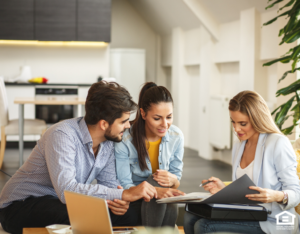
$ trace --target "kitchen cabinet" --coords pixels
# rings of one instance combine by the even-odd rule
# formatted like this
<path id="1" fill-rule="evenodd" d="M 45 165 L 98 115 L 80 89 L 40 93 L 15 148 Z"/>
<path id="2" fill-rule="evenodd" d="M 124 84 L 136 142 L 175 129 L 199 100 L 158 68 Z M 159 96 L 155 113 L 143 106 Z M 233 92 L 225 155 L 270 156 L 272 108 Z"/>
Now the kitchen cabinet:
<path id="1" fill-rule="evenodd" d="M 35 40 L 58 41 L 76 41 L 76 0 L 40 0 L 35 0 L 35 9 L 34 13 L 35 17 Z"/>
<path id="2" fill-rule="evenodd" d="M 0 0 L 0 39 L 5 39 L 26 40 L 34 40 L 34 0 Z"/>
<path id="3" fill-rule="evenodd" d="M 59 41 L 101 41 L 110 42 L 111 36 L 111 0 L 0 0 L 0 39 L 21 40 Z"/>
<path id="4" fill-rule="evenodd" d="M 77 0 L 78 4 L 77 32 L 77 41 L 101 41 L 110 42 L 110 38 L 111 12 L 111 0 Z"/>

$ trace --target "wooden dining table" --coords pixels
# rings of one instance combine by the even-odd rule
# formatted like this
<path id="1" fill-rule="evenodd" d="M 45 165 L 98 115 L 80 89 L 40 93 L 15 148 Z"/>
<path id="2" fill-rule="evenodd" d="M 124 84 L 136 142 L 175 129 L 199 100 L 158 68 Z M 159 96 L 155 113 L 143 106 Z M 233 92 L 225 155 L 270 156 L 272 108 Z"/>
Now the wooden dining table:
<path id="1" fill-rule="evenodd" d="M 57 99 L 52 97 L 43 99 L 32 97 L 31 98 L 25 97 L 18 97 L 14 99 L 14 103 L 19 105 L 19 166 L 21 167 L 23 163 L 23 155 L 24 143 L 23 139 L 24 133 L 24 106 L 25 104 L 44 105 L 82 105 L 84 106 L 86 99 L 84 98 L 79 98 Z"/>

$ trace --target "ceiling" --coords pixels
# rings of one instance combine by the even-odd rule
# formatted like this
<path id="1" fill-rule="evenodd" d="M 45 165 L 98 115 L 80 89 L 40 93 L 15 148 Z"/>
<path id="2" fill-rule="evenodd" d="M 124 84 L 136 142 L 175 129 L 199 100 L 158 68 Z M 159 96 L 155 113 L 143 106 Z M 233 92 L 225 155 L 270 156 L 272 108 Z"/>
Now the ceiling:
<path id="1" fill-rule="evenodd" d="M 200 25 L 200 21 L 191 11 L 182 0 L 128 0 L 133 6 L 142 16 L 150 25 L 155 31 L 162 35 L 171 34 L 173 28 L 180 27 L 185 30 L 187 30 L 201 26 Z"/>
<path id="2" fill-rule="evenodd" d="M 190 9 L 183 0 L 128 0 L 131 4 L 142 16 L 155 31 L 160 34 L 163 35 L 171 34 L 173 28 L 180 27 L 184 30 L 192 29 L 200 26 L 201 22 Z M 265 8 L 268 0 L 196 0 L 204 10 L 210 14 L 218 23 L 225 23 L 237 20 L 240 18 L 240 11 L 255 7 L 259 12 L 265 12 Z M 268 10 L 274 10 L 273 8 Z"/>
<path id="3" fill-rule="evenodd" d="M 219 23 L 225 23 L 237 20 L 240 18 L 240 11 L 255 7 L 259 12 L 266 12 L 265 8 L 268 4 L 267 5 L 268 0 L 198 0 L 203 6 L 205 8 L 212 14 Z M 274 9 L 270 8 L 272 9 L 268 9 L 269 11 Z"/>

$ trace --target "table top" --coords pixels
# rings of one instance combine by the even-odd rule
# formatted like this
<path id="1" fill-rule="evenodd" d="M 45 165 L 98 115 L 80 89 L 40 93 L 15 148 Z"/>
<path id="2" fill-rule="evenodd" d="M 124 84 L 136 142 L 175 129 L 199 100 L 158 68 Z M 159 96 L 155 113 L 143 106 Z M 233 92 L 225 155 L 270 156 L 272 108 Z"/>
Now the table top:
<path id="1" fill-rule="evenodd" d="M 92 84 L 73 83 L 45 83 L 47 84 L 41 83 L 43 84 L 35 83 L 23 83 L 9 82 L 5 82 L 5 86 L 44 86 L 46 88 L 50 86 L 71 86 L 86 87 L 90 87 Z"/>
<path id="2" fill-rule="evenodd" d="M 48 234 L 48 232 L 46 228 L 23 228 L 23 234 Z M 145 227 L 143 226 L 136 226 L 138 227 L 133 227 L 139 230 L 140 231 L 145 230 Z M 117 228 L 121 228 L 123 227 L 119 227 Z"/>
<path id="3" fill-rule="evenodd" d="M 55 97 L 51 97 L 43 99 L 36 98 L 32 97 L 33 98 L 23 97 L 16 97 L 14 101 L 15 104 L 26 104 L 45 105 L 84 105 L 86 100 L 85 98 L 72 98 L 60 99 L 62 98 L 56 99 Z"/>

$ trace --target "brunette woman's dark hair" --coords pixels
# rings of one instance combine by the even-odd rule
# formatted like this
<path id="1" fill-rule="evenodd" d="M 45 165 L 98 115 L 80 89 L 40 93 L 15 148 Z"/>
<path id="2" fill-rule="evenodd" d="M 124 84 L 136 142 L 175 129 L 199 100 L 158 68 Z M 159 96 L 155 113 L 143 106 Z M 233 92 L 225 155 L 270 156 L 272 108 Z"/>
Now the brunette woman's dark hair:
<path id="1" fill-rule="evenodd" d="M 166 88 L 162 86 L 158 86 L 152 82 L 146 82 L 142 88 L 139 95 L 138 108 L 135 120 L 131 122 L 132 126 L 131 130 L 132 142 L 135 147 L 137 151 L 139 162 L 140 169 L 143 171 L 149 168 L 148 167 L 146 161 L 146 157 L 149 157 L 146 145 L 146 139 L 147 141 L 145 130 L 145 121 L 142 117 L 141 113 L 140 108 L 142 108 L 146 115 L 152 104 L 158 104 L 162 102 L 169 102 L 174 103 L 170 92 Z"/>
<path id="2" fill-rule="evenodd" d="M 101 81 L 93 84 L 89 89 L 85 105 L 85 109 L 86 113 L 85 116 L 85 120 L 87 125 L 95 125 L 101 120 L 108 121 L 109 125 L 113 124 L 116 119 L 122 117 L 123 112 L 131 112 L 137 109 L 137 104 L 133 101 L 131 96 L 125 88 L 114 82 Z"/>

